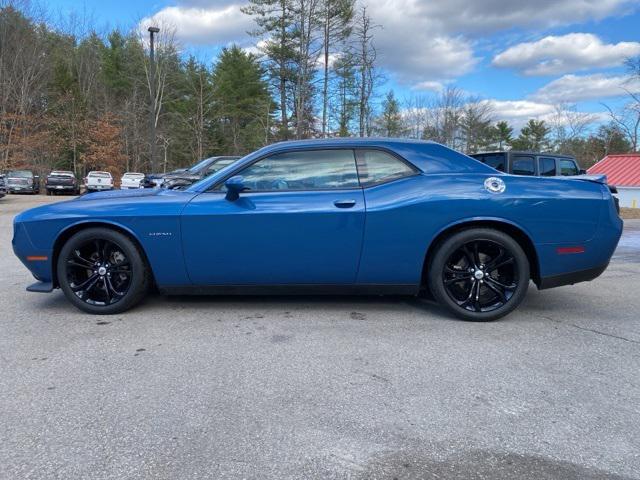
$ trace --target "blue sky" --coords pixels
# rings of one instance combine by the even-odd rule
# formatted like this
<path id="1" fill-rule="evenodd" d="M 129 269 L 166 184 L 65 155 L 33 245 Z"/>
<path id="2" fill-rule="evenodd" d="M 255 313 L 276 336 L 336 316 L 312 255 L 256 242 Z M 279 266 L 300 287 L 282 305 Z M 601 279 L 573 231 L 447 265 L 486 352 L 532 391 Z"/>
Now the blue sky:
<path id="1" fill-rule="evenodd" d="M 376 32 L 376 46 L 379 53 L 379 63 L 388 79 L 382 90 L 393 88 L 401 99 L 417 95 L 429 97 L 445 85 L 454 85 L 473 95 L 492 102 L 496 118 L 506 118 L 517 126 L 530 117 L 546 119 L 552 113 L 555 105 L 561 102 L 576 104 L 579 110 L 605 117 L 602 102 L 616 107 L 624 102 L 625 88 L 640 92 L 640 82 L 628 82 L 623 64 L 624 57 L 640 55 L 640 0 L 358 0 L 367 5 L 372 19 L 383 27 Z M 100 1 L 48 0 L 49 8 L 63 17 L 74 11 L 90 17 L 101 27 L 135 28 L 150 22 L 175 27 L 177 38 L 186 52 L 192 52 L 204 60 L 212 60 L 222 46 L 234 42 L 251 49 L 257 41 L 245 33 L 252 27 L 252 21 L 238 10 L 245 0 L 104 0 Z"/>

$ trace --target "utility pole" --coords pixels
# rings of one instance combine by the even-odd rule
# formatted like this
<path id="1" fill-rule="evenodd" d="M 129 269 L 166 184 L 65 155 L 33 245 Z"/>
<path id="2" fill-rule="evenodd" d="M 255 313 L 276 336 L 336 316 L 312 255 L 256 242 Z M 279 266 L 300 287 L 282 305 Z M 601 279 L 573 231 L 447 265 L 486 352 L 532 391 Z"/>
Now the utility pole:
<path id="1" fill-rule="evenodd" d="M 148 31 L 150 34 L 150 101 L 150 165 L 151 173 L 156 173 L 156 122 L 157 99 L 156 96 L 156 83 L 155 79 L 156 75 L 156 71 L 154 45 L 154 34 L 159 32 L 159 27 L 149 27 Z"/>

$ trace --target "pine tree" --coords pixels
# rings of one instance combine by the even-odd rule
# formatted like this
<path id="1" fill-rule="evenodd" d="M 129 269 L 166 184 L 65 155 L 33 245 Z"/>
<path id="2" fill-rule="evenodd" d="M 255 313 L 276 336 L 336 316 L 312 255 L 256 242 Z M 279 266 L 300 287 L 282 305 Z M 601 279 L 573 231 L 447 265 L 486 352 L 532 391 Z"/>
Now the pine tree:
<path id="1" fill-rule="evenodd" d="M 395 97 L 394 93 L 391 89 L 387 94 L 382 104 L 383 112 L 377 120 L 375 129 L 377 134 L 387 137 L 399 137 L 403 135 L 405 128 L 404 130 L 403 120 L 400 111 L 400 106 L 398 101 Z"/>
<path id="2" fill-rule="evenodd" d="M 213 98 L 215 105 L 215 113 L 223 133 L 223 150 L 230 154 L 243 154 L 263 145 L 268 141 L 269 123 L 273 109 L 273 103 L 268 90 L 268 86 L 263 77 L 263 71 L 255 56 L 234 45 L 223 50 L 213 72 Z"/>
<path id="3" fill-rule="evenodd" d="M 292 28 L 294 20 L 294 0 L 249 0 L 249 6 L 241 8 L 242 12 L 252 16 L 258 27 L 255 31 L 251 32 L 253 36 L 266 39 L 262 49 L 268 60 L 268 69 L 270 77 L 274 81 L 279 98 L 280 120 L 280 139 L 287 139 L 289 135 L 289 121 L 288 110 L 289 88 L 294 73 L 293 67 L 296 56 L 294 41 L 294 33 Z"/>
<path id="4" fill-rule="evenodd" d="M 522 129 L 518 138 L 512 141 L 512 146 L 515 150 L 534 151 L 545 151 L 549 149 L 549 143 L 548 136 L 550 132 L 550 128 L 546 124 L 544 120 L 540 120 L 530 119 L 526 125 Z"/>
<path id="5" fill-rule="evenodd" d="M 322 10 L 323 22 L 323 78 L 322 101 L 322 136 L 327 137 L 328 116 L 330 56 L 333 48 L 346 40 L 351 32 L 351 24 L 354 14 L 354 10 L 355 0 L 323 0 Z"/>
<path id="6" fill-rule="evenodd" d="M 505 121 L 499 121 L 495 126 L 495 139 L 498 144 L 499 151 L 504 151 L 505 147 L 510 145 L 511 140 L 512 142 L 513 128 Z"/>

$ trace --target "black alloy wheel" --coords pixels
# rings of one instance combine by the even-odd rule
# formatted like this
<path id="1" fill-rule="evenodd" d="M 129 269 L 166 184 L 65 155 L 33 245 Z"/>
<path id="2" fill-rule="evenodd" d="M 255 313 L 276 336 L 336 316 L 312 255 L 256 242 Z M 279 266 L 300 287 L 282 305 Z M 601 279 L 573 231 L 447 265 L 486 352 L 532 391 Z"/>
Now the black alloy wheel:
<path id="1" fill-rule="evenodd" d="M 436 299 L 453 313 L 463 319 L 479 321 L 495 320 L 509 313 L 519 305 L 526 293 L 529 281 L 529 264 L 526 255 L 518 243 L 511 237 L 500 231 L 489 229 L 470 229 L 459 232 L 448 238 L 438 247 L 429 270 L 429 286 Z"/>
<path id="2" fill-rule="evenodd" d="M 148 290 L 149 280 L 149 270 L 140 251 L 128 237 L 118 232 L 105 228 L 93 228 L 81 231 L 70 238 L 62 248 L 58 257 L 57 268 L 58 282 L 66 297 L 76 306 L 87 313 L 108 314 L 119 313 L 132 307 L 140 301 Z"/>

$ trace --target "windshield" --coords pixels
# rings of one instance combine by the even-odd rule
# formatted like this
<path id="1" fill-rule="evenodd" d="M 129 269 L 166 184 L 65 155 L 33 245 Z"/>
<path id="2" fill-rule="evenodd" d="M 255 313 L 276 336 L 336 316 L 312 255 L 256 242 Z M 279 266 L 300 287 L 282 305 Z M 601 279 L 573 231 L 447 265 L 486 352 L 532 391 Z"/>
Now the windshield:
<path id="1" fill-rule="evenodd" d="M 188 188 L 189 191 L 197 191 L 200 185 L 204 183 L 208 183 L 211 177 L 220 175 L 221 177 L 225 176 L 220 172 L 228 171 L 231 167 L 233 165 L 249 157 L 257 157 L 261 153 L 263 149 L 261 149 L 243 157 L 223 158 L 219 160 L 220 163 L 225 162 L 224 165 L 214 171 L 209 172 L 206 176 L 194 183 L 190 186 Z"/>
<path id="2" fill-rule="evenodd" d="M 213 162 L 213 164 L 207 168 L 204 174 L 207 176 L 217 172 L 223 168 L 235 162 L 237 160 L 235 159 L 227 158 L 223 158 L 223 159 Z"/>
<path id="3" fill-rule="evenodd" d="M 32 172 L 31 171 L 23 170 L 18 170 L 20 171 L 15 171 L 9 172 L 8 177 L 19 178 L 29 178 L 33 176 Z"/>
<path id="4" fill-rule="evenodd" d="M 201 169 L 205 167 L 211 162 L 214 157 L 210 157 L 203 160 L 202 160 L 188 169 L 187 170 L 188 172 L 193 173 L 198 173 Z"/>

